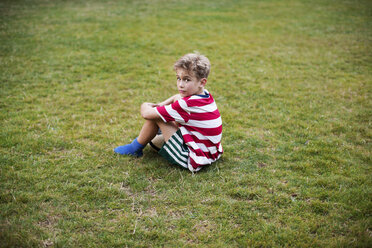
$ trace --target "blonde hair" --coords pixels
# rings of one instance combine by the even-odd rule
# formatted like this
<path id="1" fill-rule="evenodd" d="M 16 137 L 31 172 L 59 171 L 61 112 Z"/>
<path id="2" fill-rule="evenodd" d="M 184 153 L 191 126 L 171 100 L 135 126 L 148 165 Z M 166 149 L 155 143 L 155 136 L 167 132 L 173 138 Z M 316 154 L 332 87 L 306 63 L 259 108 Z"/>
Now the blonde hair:
<path id="1" fill-rule="evenodd" d="M 198 53 L 190 53 L 181 57 L 174 65 L 174 69 L 176 70 L 180 68 L 184 69 L 190 72 L 193 72 L 198 79 L 207 78 L 209 74 L 211 65 L 209 59 L 203 55 L 202 55 Z"/>

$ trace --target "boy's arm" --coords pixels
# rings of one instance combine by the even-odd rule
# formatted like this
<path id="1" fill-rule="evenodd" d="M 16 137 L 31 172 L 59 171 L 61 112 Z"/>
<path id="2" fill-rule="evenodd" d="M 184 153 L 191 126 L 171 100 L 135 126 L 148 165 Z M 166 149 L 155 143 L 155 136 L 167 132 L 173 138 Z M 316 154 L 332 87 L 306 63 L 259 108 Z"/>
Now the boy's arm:
<path id="1" fill-rule="evenodd" d="M 182 98 L 180 95 L 181 94 L 176 94 L 178 95 L 175 95 L 171 97 L 164 101 L 157 104 L 158 106 L 162 106 L 171 104 L 178 100 Z"/>
<path id="2" fill-rule="evenodd" d="M 141 114 L 144 119 L 150 120 L 154 120 L 161 119 L 161 117 L 160 117 L 155 109 L 156 107 L 161 106 L 168 105 L 173 103 L 178 100 L 182 98 L 180 95 L 181 94 L 177 94 L 160 103 L 156 104 L 146 102 L 141 105 Z"/>

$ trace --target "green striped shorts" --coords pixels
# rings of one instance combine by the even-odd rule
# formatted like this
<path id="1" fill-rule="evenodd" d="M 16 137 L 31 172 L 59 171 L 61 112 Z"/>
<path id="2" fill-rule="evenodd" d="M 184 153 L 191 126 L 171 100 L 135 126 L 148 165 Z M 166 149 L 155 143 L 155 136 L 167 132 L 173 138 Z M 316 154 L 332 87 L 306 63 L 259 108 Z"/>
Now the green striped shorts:
<path id="1" fill-rule="evenodd" d="M 168 141 L 164 144 L 159 152 L 159 154 L 169 161 L 170 163 L 179 165 L 180 166 L 187 169 L 188 168 L 188 164 L 189 150 L 187 146 L 184 142 L 180 129 L 178 129 L 176 133 L 172 135 Z"/>

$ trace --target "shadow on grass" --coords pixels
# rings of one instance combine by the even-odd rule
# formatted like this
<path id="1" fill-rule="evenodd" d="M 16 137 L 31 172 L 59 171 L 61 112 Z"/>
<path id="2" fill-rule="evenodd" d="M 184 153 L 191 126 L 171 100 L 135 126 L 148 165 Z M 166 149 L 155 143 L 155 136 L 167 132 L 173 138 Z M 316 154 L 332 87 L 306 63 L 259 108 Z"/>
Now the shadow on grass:
<path id="1" fill-rule="evenodd" d="M 144 155 L 142 159 L 144 167 L 145 166 L 149 165 L 150 166 L 152 165 L 160 169 L 160 168 L 170 170 L 174 170 L 187 173 L 190 173 L 190 175 L 195 174 L 195 175 L 200 174 L 209 173 L 219 171 L 219 167 L 224 163 L 224 158 L 222 157 L 217 161 L 209 165 L 203 166 L 203 168 L 199 171 L 195 173 L 193 173 L 187 169 L 184 168 L 178 165 L 172 164 L 160 155 L 155 150 L 151 148 L 150 150 L 149 148 L 144 151 Z"/>

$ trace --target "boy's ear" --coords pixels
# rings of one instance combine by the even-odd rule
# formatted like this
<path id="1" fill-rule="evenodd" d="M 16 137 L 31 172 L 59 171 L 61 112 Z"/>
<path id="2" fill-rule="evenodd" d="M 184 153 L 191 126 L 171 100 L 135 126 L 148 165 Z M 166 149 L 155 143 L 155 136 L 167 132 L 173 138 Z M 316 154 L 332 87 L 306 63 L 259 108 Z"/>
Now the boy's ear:
<path id="1" fill-rule="evenodd" d="M 206 78 L 202 78 L 201 81 L 201 86 L 205 87 L 206 83 L 207 83 L 207 79 Z"/>

